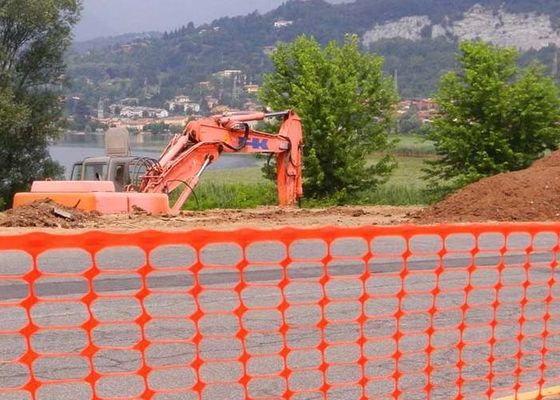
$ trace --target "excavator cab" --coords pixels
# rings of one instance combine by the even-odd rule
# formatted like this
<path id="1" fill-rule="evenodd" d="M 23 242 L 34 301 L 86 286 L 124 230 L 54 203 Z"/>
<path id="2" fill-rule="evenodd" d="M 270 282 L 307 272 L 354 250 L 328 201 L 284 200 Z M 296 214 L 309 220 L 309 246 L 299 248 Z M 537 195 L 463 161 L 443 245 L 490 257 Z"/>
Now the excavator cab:
<path id="1" fill-rule="evenodd" d="M 144 160 L 132 157 L 109 157 L 97 157 L 87 158 L 80 162 L 74 164 L 72 170 L 70 177 L 70 181 L 112 181 L 117 192 L 125 191 L 129 186 L 133 187 L 137 187 L 146 171 L 146 166 Z"/>
<path id="2" fill-rule="evenodd" d="M 96 211 L 106 213 L 115 213 L 128 212 L 137 207 L 161 214 L 169 211 L 167 194 L 159 193 L 146 195 L 137 191 L 140 185 L 142 178 L 153 161 L 145 158 L 137 158 L 130 155 L 129 134 L 126 128 L 110 128 L 105 135 L 105 156 L 99 157 L 90 157 L 74 164 L 70 174 L 70 181 L 34 181 L 30 192 L 17 193 L 14 198 L 14 207 L 25 205 L 37 200 L 49 199 L 66 206 L 79 208 L 88 211 Z"/>
<path id="3" fill-rule="evenodd" d="M 139 186 L 141 179 L 146 172 L 146 163 L 144 159 L 135 158 L 130 155 L 129 132 L 124 128 L 110 128 L 105 135 L 105 148 L 106 156 L 98 157 L 90 157 L 74 164 L 70 176 L 70 181 L 111 181 L 115 186 L 115 191 L 122 192 L 130 188 L 136 188 Z"/>

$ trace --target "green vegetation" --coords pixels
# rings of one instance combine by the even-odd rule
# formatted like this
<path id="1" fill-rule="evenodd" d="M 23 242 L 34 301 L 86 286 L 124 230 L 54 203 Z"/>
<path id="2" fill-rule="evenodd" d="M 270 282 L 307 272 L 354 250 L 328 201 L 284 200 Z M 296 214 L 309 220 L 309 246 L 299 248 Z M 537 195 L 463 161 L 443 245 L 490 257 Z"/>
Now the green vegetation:
<path id="1" fill-rule="evenodd" d="M 147 124 L 143 126 L 143 131 L 150 132 L 154 134 L 171 133 L 175 134 L 183 131 L 184 127 L 180 125 L 168 124 L 161 122 L 157 122 L 155 123 Z"/>
<path id="2" fill-rule="evenodd" d="M 426 170 L 430 189 L 435 193 L 446 193 L 488 176 L 503 172 L 526 168 L 535 160 L 543 156 L 546 150 L 556 150 L 560 141 L 560 93 L 553 79 L 544 75 L 542 67 L 538 63 L 522 69 L 517 66 L 518 54 L 514 49 L 500 48 L 480 42 L 466 42 L 461 44 L 459 59 L 461 66 L 460 72 L 450 72 L 442 77 L 436 99 L 440 108 L 440 116 L 436 117 L 428 132 L 428 138 L 434 142 L 438 158 L 429 162 Z"/>
<path id="3" fill-rule="evenodd" d="M 277 194 L 275 184 L 265 179 L 262 175 L 260 167 L 249 167 L 230 170 L 216 170 L 205 173 L 200 183 L 195 189 L 195 195 L 190 197 L 184 208 L 188 210 L 202 210 L 214 208 L 253 208 L 258 206 L 271 205 L 277 205 Z"/>
<path id="4" fill-rule="evenodd" d="M 395 155 L 405 157 L 427 157 L 435 155 L 435 148 L 432 142 L 423 135 L 397 135 L 391 134 L 388 139 L 395 142 L 394 147 L 392 151 Z"/>
<path id="5" fill-rule="evenodd" d="M 202 210 L 216 208 L 254 208 L 258 206 L 273 205 L 277 205 L 277 195 L 275 185 L 269 182 L 259 184 L 235 183 L 217 183 L 209 182 L 207 183 L 202 183 L 196 188 L 195 195 L 189 199 L 184 208 L 188 210 Z"/>
<path id="6" fill-rule="evenodd" d="M 387 133 L 392 123 L 393 105 L 396 101 L 392 80 L 383 75 L 381 57 L 360 53 L 357 36 L 348 36 L 343 46 L 333 41 L 324 48 L 313 38 L 302 36 L 289 44 L 280 44 L 272 56 L 275 71 L 266 75 L 260 95 L 261 100 L 272 109 L 294 109 L 302 119 L 304 138 L 304 190 L 309 198 L 333 197 L 346 199 L 367 188 L 374 188 L 384 180 L 394 166 L 391 158 L 387 156 L 370 165 L 366 163 L 367 156 L 374 151 L 382 151 L 388 148 Z"/>
<path id="7" fill-rule="evenodd" d="M 58 135 L 57 123 L 61 118 L 61 110 L 59 98 L 65 67 L 63 60 L 63 55 L 70 43 L 71 28 L 77 21 L 79 10 L 79 2 L 66 0 L 6 0 L 0 3 L 0 196 L 9 206 L 14 192 L 25 189 L 33 180 L 48 177 L 55 177 L 63 172 L 60 167 L 50 159 L 47 149 L 48 140 Z"/>
<path id="8" fill-rule="evenodd" d="M 195 189 L 196 197 L 192 195 L 185 207 L 188 210 L 202 210 L 214 208 L 253 208 L 259 206 L 276 205 L 277 201 L 275 184 L 263 177 L 259 166 L 230 170 L 216 170 L 205 173 L 200 183 Z M 398 165 L 387 182 L 376 188 L 367 189 L 361 192 L 353 199 L 352 204 L 407 205 L 415 205 L 428 204 L 432 199 L 426 192 L 421 170 L 425 158 L 419 157 L 397 157 Z M 302 201 L 302 207 L 319 207 L 332 206 L 341 204 L 340 199 L 334 198 L 312 199 L 304 197 Z"/>

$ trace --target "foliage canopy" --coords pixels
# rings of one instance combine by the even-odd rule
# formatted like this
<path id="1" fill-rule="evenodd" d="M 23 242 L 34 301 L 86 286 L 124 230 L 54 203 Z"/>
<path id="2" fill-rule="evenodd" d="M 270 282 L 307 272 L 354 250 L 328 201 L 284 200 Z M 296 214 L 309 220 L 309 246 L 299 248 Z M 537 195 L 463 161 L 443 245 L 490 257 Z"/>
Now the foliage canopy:
<path id="1" fill-rule="evenodd" d="M 558 88 L 552 78 L 545 76 L 542 66 L 534 64 L 526 68 L 517 67 L 518 53 L 515 49 L 497 47 L 481 42 L 465 42 L 460 45 L 459 57 L 460 71 L 448 73 L 442 77 L 436 98 L 441 114 L 434 120 L 427 137 L 434 142 L 439 159 L 430 162 L 426 170 L 431 189 L 444 193 L 478 180 L 483 177 L 503 172 L 526 168 L 546 151 L 557 149 L 560 138 L 560 97 Z"/>
<path id="2" fill-rule="evenodd" d="M 261 101 L 272 109 L 295 109 L 302 119 L 304 130 L 304 182 L 306 194 L 312 197 L 337 196 L 343 197 L 374 186 L 383 181 L 393 167 L 390 157 L 385 157 L 373 165 L 368 165 L 367 156 L 373 151 L 386 149 L 388 145 L 387 133 L 392 122 L 392 106 L 397 100 L 392 80 L 384 75 L 382 68 L 383 59 L 376 55 L 360 53 L 357 36 L 348 36 L 342 46 L 333 41 L 323 48 L 314 38 L 302 36 L 288 44 L 280 44 L 272 57 L 274 72 L 266 75 L 260 95 Z"/>
<path id="3" fill-rule="evenodd" d="M 9 202 L 14 192 L 25 188 L 32 180 L 60 174 L 60 167 L 50 159 L 47 149 L 48 140 L 57 134 L 56 123 L 59 119 L 61 110 L 59 97 L 64 81 L 64 52 L 70 44 L 72 27 L 77 21 L 80 5 L 78 0 L 2 0 L 0 5 L 0 197 Z"/>

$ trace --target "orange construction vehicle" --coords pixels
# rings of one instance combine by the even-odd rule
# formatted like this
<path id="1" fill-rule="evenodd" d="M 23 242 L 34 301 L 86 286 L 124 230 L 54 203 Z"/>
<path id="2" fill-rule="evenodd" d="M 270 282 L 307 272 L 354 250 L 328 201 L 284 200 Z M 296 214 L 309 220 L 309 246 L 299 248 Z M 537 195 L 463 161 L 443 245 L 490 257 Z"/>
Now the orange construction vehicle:
<path id="1" fill-rule="evenodd" d="M 34 181 L 30 192 L 18 193 L 14 199 L 14 208 L 39 200 L 50 199 L 59 204 L 88 211 L 97 211 L 101 213 L 127 213 L 137 207 L 155 214 L 179 212 L 197 185 L 202 174 L 209 165 L 217 161 L 222 153 L 265 153 L 276 154 L 278 198 L 281 206 L 294 206 L 302 195 L 302 128 L 300 119 L 292 110 L 274 113 L 228 113 L 189 122 L 181 135 L 174 136 L 157 160 L 130 157 L 126 150 L 110 153 L 105 157 L 90 158 L 74 165 L 70 181 Z M 283 118 L 278 133 L 272 134 L 256 131 L 251 128 L 250 123 L 274 117 Z M 169 194 L 176 193 L 174 204 L 169 204 Z"/>

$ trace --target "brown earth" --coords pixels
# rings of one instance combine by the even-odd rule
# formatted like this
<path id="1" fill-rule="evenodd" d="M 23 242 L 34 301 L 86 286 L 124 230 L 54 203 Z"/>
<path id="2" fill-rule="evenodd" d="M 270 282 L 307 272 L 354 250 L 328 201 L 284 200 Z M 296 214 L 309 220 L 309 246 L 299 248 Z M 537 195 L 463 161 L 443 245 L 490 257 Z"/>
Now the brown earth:
<path id="1" fill-rule="evenodd" d="M 85 227 L 100 217 L 99 213 L 89 213 L 63 206 L 55 203 L 49 200 L 43 201 L 36 201 L 27 206 L 9 210 L 4 213 L 0 213 L 0 227 L 29 227 L 52 228 L 61 228 L 68 229 Z"/>
<path id="2" fill-rule="evenodd" d="M 412 216 L 412 222 L 420 224 L 442 223 L 447 222 L 455 223 L 505 221 L 517 222 L 546 221 L 560 221 L 560 151 L 556 151 L 550 155 L 537 161 L 527 169 L 519 171 L 501 174 L 480 180 L 451 195 L 443 201 L 433 206 L 421 210 Z"/>
<path id="3" fill-rule="evenodd" d="M 225 230 L 246 227 L 267 229 L 287 226 L 298 227 L 342 226 L 389 225 L 406 223 L 410 215 L 417 212 L 420 208 L 416 207 L 367 206 L 363 207 L 338 207 L 318 209 L 303 209 L 271 207 L 264 207 L 248 210 L 218 210 L 183 212 L 176 216 L 152 216 L 139 209 L 130 215 L 104 215 L 85 213 L 72 209 L 63 209 L 76 216 L 73 221 L 53 214 L 54 204 L 47 202 L 28 206 L 9 211 L 0 215 L 0 233 L 16 233 L 43 228 L 50 231 L 54 228 L 88 230 L 94 229 L 115 231 L 152 229 L 161 230 L 182 230 L 199 228 Z"/>

